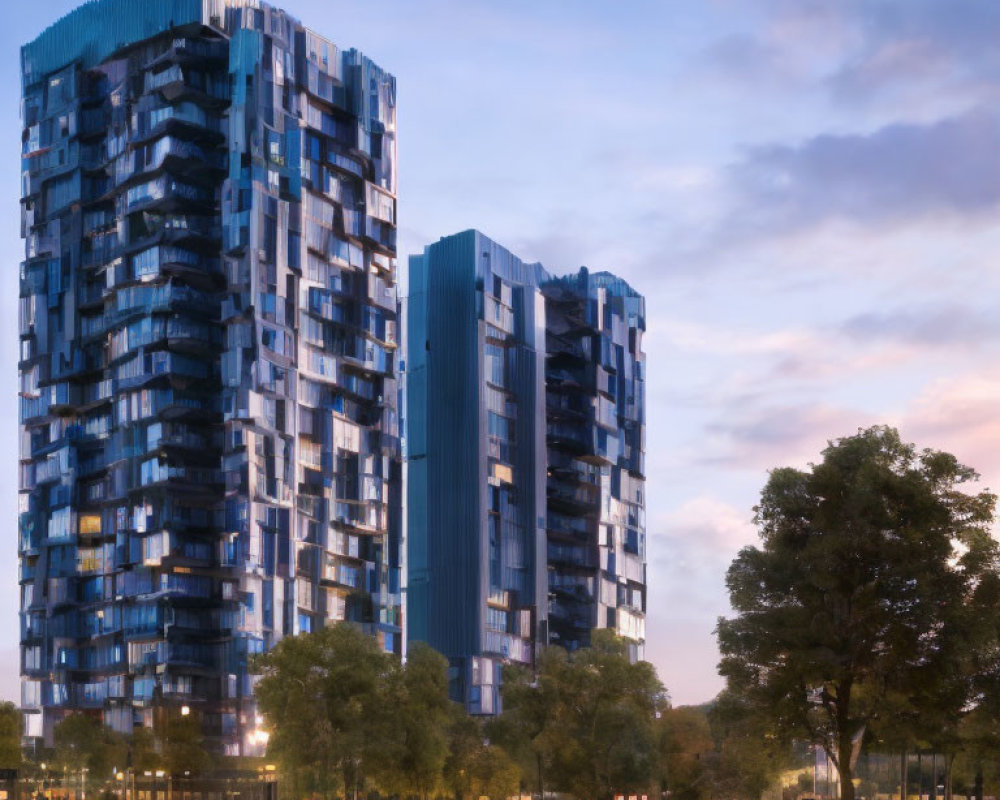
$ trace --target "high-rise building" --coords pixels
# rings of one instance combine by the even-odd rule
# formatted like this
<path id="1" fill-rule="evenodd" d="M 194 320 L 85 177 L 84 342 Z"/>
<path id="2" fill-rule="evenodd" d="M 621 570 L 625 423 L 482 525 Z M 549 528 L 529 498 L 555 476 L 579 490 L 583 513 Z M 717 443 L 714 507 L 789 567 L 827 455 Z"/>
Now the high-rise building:
<path id="1" fill-rule="evenodd" d="M 348 619 L 371 633 L 388 652 L 401 650 L 401 476 L 396 377 L 395 202 L 395 81 L 356 50 L 341 50 L 285 13 L 256 0 L 92 0 L 58 21 L 23 49 L 23 232 L 27 247 L 20 280 L 20 535 L 22 698 L 29 736 L 50 739 L 54 725 L 71 710 L 88 710 L 119 731 L 154 725 L 184 705 L 200 717 L 212 746 L 231 755 L 260 752 L 247 658 L 286 636 Z"/>
<path id="2" fill-rule="evenodd" d="M 602 272 L 553 278 L 538 264 L 526 264 L 479 232 L 471 230 L 441 239 L 410 260 L 408 301 L 407 426 L 408 636 L 428 643 L 450 658 L 452 695 L 475 714 L 499 711 L 500 667 L 506 661 L 532 665 L 538 648 L 553 643 L 572 649 L 587 645 L 593 628 L 612 628 L 632 643 L 634 657 L 641 657 L 644 640 L 645 560 L 643 450 L 644 422 L 644 301 L 624 281 Z"/>
<path id="3" fill-rule="evenodd" d="M 554 279 L 542 285 L 546 303 L 547 539 L 550 642 L 573 650 L 589 644 L 592 628 L 611 628 L 627 641 L 633 658 L 643 657 L 646 597 L 644 439 L 645 430 L 644 357 L 641 338 L 645 329 L 644 299 L 624 281 L 606 272 L 591 273 L 584 269 L 577 274 Z"/>
<path id="4" fill-rule="evenodd" d="M 538 287 L 542 274 L 540 265 L 527 265 L 475 230 L 443 239 L 410 259 L 408 296 L 407 435 L 408 636 L 426 642 L 450 659 L 452 692 L 473 714 L 498 711 L 499 667 L 505 659 L 531 665 L 537 643 L 546 639 L 545 516 L 545 351 L 544 302 Z"/>

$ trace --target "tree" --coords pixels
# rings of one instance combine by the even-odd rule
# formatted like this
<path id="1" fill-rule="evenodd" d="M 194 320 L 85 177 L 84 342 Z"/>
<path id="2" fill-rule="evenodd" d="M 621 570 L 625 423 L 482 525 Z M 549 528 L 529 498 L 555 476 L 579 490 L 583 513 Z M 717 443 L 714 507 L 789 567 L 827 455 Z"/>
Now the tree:
<path id="1" fill-rule="evenodd" d="M 162 742 L 163 765 L 169 775 L 182 776 L 188 774 L 197 775 L 206 771 L 212 766 L 212 759 L 204 744 L 201 722 L 195 714 L 183 715 L 172 711 L 166 718 L 161 738 Z"/>
<path id="2" fill-rule="evenodd" d="M 445 786 L 456 800 L 464 800 L 473 794 L 473 779 L 480 749 L 484 746 L 483 734 L 479 721 L 468 715 L 460 705 L 454 704 L 448 731 L 448 753 L 443 769 L 443 778 Z"/>
<path id="3" fill-rule="evenodd" d="M 500 747 L 485 743 L 475 751 L 471 766 L 471 778 L 472 796 L 477 797 L 485 796 L 497 800 L 503 800 L 518 792 L 520 772 L 514 760 Z"/>
<path id="4" fill-rule="evenodd" d="M 483 735 L 483 728 L 478 720 L 467 715 L 461 707 L 456 705 L 449 731 L 449 751 L 444 770 L 445 786 L 456 800 L 486 796 L 499 800 L 517 793 L 522 773 L 516 761 L 507 748 L 488 741 Z M 487 727 L 491 730 L 500 730 L 490 722 Z"/>
<path id="5" fill-rule="evenodd" d="M 502 675 L 503 714 L 487 722 L 486 731 L 489 738 L 503 747 L 505 751 L 520 763 L 522 773 L 541 798 L 545 795 L 547 778 L 559 746 L 558 740 L 554 741 L 548 727 L 560 700 L 560 690 L 568 656 L 563 648 L 551 647 L 538 654 L 537 673 L 517 664 L 504 664 Z"/>
<path id="6" fill-rule="evenodd" d="M 386 724 L 372 745 L 382 750 L 377 765 L 377 775 L 381 788 L 391 794 L 410 795 L 426 798 L 439 788 L 449 750 L 449 728 L 453 714 L 453 705 L 448 692 L 448 661 L 425 643 L 417 642 L 411 646 L 403 669 L 393 672 L 384 689 L 383 707 L 391 710 L 391 715 L 382 715 Z"/>
<path id="7" fill-rule="evenodd" d="M 135 727 L 127 741 L 125 752 L 119 755 L 115 764 L 121 771 L 130 766 L 137 774 L 161 768 L 160 756 L 157 750 L 158 744 L 152 730 L 146 727 Z"/>
<path id="8" fill-rule="evenodd" d="M 713 702 L 707 714 L 717 754 L 713 778 L 713 796 L 722 796 L 747 800 L 758 800 L 768 788 L 774 785 L 782 771 L 791 765 L 790 743 L 775 736 L 767 730 L 767 720 L 741 698 L 724 690 Z"/>
<path id="9" fill-rule="evenodd" d="M 889 427 L 875 427 L 829 443 L 821 462 L 804 471 L 785 467 L 772 471 L 754 513 L 763 547 L 744 547 L 726 574 L 734 618 L 719 620 L 720 669 L 732 692 L 769 721 L 773 735 L 801 737 L 823 748 L 840 773 L 841 798 L 854 800 L 853 767 L 864 732 L 886 712 L 890 696 L 909 698 L 926 714 L 930 703 L 954 696 L 941 680 L 970 637 L 977 618 L 996 616 L 986 600 L 998 580 L 997 546 L 990 536 L 996 498 L 989 492 L 970 493 L 965 487 L 979 476 L 948 453 L 915 449 Z"/>
<path id="10" fill-rule="evenodd" d="M 662 714 L 663 742 L 662 749 L 664 778 L 672 800 L 698 800 L 710 796 L 710 789 L 715 777 L 711 772 L 717 761 L 714 742 L 707 714 L 702 707 L 679 707 L 665 710 Z"/>
<path id="11" fill-rule="evenodd" d="M 15 704 L 11 702 L 2 702 L 0 706 L 0 769 L 19 769 L 22 759 L 21 744 L 22 722 L 21 713 Z"/>
<path id="12" fill-rule="evenodd" d="M 81 713 L 73 713 L 61 720 L 54 728 L 55 766 L 65 774 L 80 777 L 85 768 L 92 776 L 101 780 L 106 779 L 118 756 L 124 751 L 124 739 L 107 727 L 96 717 Z"/>
<path id="13" fill-rule="evenodd" d="M 346 623 L 283 639 L 270 651 L 254 660 L 254 668 L 261 676 L 254 694 L 271 731 L 268 750 L 280 763 L 291 784 L 292 794 L 319 793 L 325 797 L 339 788 L 354 797 L 364 785 L 366 776 L 377 772 L 380 741 L 378 732 L 385 729 L 384 715 L 394 712 L 384 704 L 385 689 L 399 661 L 380 650 L 374 639 Z"/>
<path id="14" fill-rule="evenodd" d="M 594 630 L 591 646 L 567 655 L 557 648 L 550 648 L 540 657 L 536 681 L 522 679 L 503 685 L 504 717 L 508 718 L 514 741 L 510 746 L 515 752 L 530 748 L 548 768 L 548 785 L 584 798 L 607 798 L 614 792 L 632 793 L 649 787 L 657 757 L 656 715 L 665 708 L 665 692 L 652 666 L 645 662 L 630 663 L 625 643 L 610 630 Z"/>

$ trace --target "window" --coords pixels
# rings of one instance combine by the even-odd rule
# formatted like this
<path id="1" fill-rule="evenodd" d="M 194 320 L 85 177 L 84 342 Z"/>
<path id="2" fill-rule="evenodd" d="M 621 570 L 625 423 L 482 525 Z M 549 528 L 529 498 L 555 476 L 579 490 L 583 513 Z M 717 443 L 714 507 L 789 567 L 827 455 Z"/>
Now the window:
<path id="1" fill-rule="evenodd" d="M 80 534 L 99 535 L 102 531 L 102 523 L 100 514 L 81 514 L 79 518 L 79 530 Z"/>

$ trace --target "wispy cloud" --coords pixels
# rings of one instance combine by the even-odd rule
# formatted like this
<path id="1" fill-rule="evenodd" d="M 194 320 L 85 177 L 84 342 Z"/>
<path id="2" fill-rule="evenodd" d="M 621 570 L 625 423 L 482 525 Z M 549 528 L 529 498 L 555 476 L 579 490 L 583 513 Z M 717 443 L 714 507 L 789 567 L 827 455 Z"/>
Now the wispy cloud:
<path id="1" fill-rule="evenodd" d="M 952 452 L 962 461 L 977 470 L 983 477 L 984 485 L 1000 490 L 1000 417 L 997 413 L 997 406 L 1000 399 L 1000 370 L 991 366 L 930 381 L 911 402 L 897 414 L 890 417 L 891 422 L 899 426 L 904 436 L 921 446 L 928 446 Z"/>
<path id="2" fill-rule="evenodd" d="M 870 412 L 817 402 L 788 403 L 779 401 L 746 409 L 742 413 L 734 409 L 706 425 L 706 444 L 702 458 L 703 465 L 727 469 L 751 469 L 763 471 L 780 465 L 801 466 L 815 459 L 830 438 L 853 434 L 857 429 L 879 422 L 878 418 Z"/>
<path id="3" fill-rule="evenodd" d="M 880 226 L 942 215 L 978 216 L 991 222 L 1000 202 L 1000 161 L 995 156 L 996 142 L 1000 136 L 1000 118 L 982 109 L 928 125 L 892 124 L 867 135 L 818 135 L 796 145 L 773 145 L 753 147 L 732 167 L 730 175 L 737 203 L 732 224 L 750 234 L 776 234 L 830 220 L 846 221 L 861 226 Z"/>
<path id="4" fill-rule="evenodd" d="M 700 494 L 687 500 L 676 509 L 651 521 L 650 527 L 655 549 L 654 563 L 686 570 L 696 568 L 707 559 L 715 563 L 721 558 L 728 563 L 744 545 L 753 543 L 756 539 L 749 508 L 737 508 L 712 494 Z"/>
<path id="5" fill-rule="evenodd" d="M 862 313 L 851 317 L 843 323 L 841 330 L 848 338 L 860 343 L 900 342 L 925 354 L 929 350 L 958 348 L 966 354 L 982 348 L 995 348 L 1000 338 L 1000 319 L 991 308 L 951 304 L 941 307 L 926 304 L 919 307 L 896 308 L 884 311 Z"/>
<path id="6" fill-rule="evenodd" d="M 829 77 L 829 86 L 838 100 L 853 105 L 900 93 L 910 97 L 918 87 L 928 94 L 958 94 L 962 100 L 985 100 L 975 90 L 987 89 L 991 96 L 997 90 L 988 86 L 1000 77 L 1000 57 L 995 44 L 1000 32 L 1000 6 L 975 0 L 958 0 L 944 4 L 930 0 L 911 0 L 903 4 L 886 0 L 855 0 L 843 5 L 842 12 L 857 33 L 855 43 L 840 68 Z"/>

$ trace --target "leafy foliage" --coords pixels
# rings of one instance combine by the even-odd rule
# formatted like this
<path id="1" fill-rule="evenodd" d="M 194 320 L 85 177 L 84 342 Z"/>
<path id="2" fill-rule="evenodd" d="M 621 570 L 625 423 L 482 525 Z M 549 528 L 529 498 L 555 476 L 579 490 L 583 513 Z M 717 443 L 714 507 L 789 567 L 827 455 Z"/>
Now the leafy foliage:
<path id="1" fill-rule="evenodd" d="M 162 740 L 163 766 L 168 774 L 179 776 L 187 774 L 198 775 L 208 770 L 212 765 L 212 759 L 205 747 L 200 720 L 193 714 L 189 715 L 171 714 L 165 722 Z"/>
<path id="2" fill-rule="evenodd" d="M 730 691 L 767 723 L 772 736 L 802 738 L 822 747 L 841 773 L 842 798 L 853 799 L 852 770 L 862 735 L 905 707 L 932 726 L 959 714 L 975 694 L 974 664 L 964 656 L 995 618 L 999 554 L 990 533 L 996 497 L 988 492 L 970 493 L 964 486 L 979 477 L 949 454 L 906 445 L 892 428 L 874 427 L 831 443 L 823 452 L 823 460 L 806 471 L 784 468 L 773 470 L 754 513 L 763 546 L 744 548 L 730 567 L 726 580 L 736 618 L 719 620 L 717 632 L 722 658 L 720 666 Z"/>
<path id="3" fill-rule="evenodd" d="M 374 746 L 383 749 L 376 772 L 377 782 L 384 791 L 401 795 L 412 794 L 424 798 L 434 794 L 441 788 L 445 763 L 449 752 L 449 724 L 452 718 L 454 705 L 448 697 L 447 660 L 427 645 L 417 642 L 410 649 L 404 669 L 393 671 L 385 689 L 383 725 Z"/>
<path id="4" fill-rule="evenodd" d="M 658 753 L 656 715 L 667 706 L 664 690 L 651 665 L 645 662 L 630 663 L 624 643 L 610 631 L 596 629 L 592 636 L 592 646 L 568 655 L 559 648 L 548 648 L 539 659 L 537 679 L 512 669 L 505 671 L 503 696 L 505 709 L 501 725 L 507 730 L 504 740 L 514 753 L 532 752 L 547 775 L 546 785 L 586 798 L 610 797 L 613 792 L 634 792 L 648 788 L 654 776 Z"/>
<path id="5" fill-rule="evenodd" d="M 768 788 L 774 784 L 781 772 L 793 763 L 790 744 L 772 735 L 760 715 L 742 699 L 724 690 L 714 701 L 707 715 L 717 754 L 713 783 L 714 795 L 747 800 L 758 800 Z"/>
<path id="6" fill-rule="evenodd" d="M 707 715 L 703 709 L 694 706 L 667 709 L 662 715 L 663 741 L 662 749 L 663 761 L 661 769 L 672 800 L 700 800 L 711 796 L 715 777 L 714 771 L 717 764 L 715 744 Z"/>
<path id="7" fill-rule="evenodd" d="M 21 742 L 22 722 L 21 713 L 15 704 L 11 702 L 2 702 L 0 706 L 0 769 L 18 769 L 22 761 L 21 749 Z"/>
<path id="8" fill-rule="evenodd" d="M 327 795 L 336 792 L 354 794 L 365 787 L 365 775 L 377 772 L 379 733 L 385 727 L 383 693 L 389 675 L 396 667 L 396 660 L 381 651 L 373 638 L 346 624 L 322 629 L 314 633 L 282 639 L 273 649 L 256 660 L 255 667 L 262 674 L 255 690 L 258 706 L 270 725 L 269 753 L 279 761 L 295 795 L 305 792 Z"/>
<path id="9" fill-rule="evenodd" d="M 126 739 L 102 724 L 98 718 L 81 713 L 68 715 L 54 727 L 55 756 L 54 761 L 55 773 L 78 774 L 85 768 L 92 776 L 109 776 L 112 767 L 119 763 L 124 764 L 126 746 Z"/>

